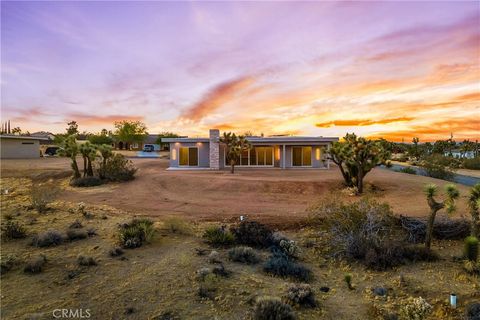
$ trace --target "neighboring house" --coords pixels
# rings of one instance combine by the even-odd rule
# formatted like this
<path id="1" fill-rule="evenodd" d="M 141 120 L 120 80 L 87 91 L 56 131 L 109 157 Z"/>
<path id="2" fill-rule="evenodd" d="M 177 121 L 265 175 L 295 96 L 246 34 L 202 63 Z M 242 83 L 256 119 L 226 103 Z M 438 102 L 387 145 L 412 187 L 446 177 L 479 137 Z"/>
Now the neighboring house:
<path id="1" fill-rule="evenodd" d="M 29 135 L 32 137 L 35 137 L 45 139 L 40 141 L 40 144 L 54 144 L 55 135 L 53 133 L 44 131 L 38 131 L 40 132 L 35 132 Z"/>
<path id="2" fill-rule="evenodd" d="M 311 137 L 289 136 L 275 136 L 271 137 L 246 137 L 252 148 L 243 152 L 236 162 L 236 167 L 277 168 L 287 169 L 292 168 L 329 168 L 330 163 L 326 156 L 325 151 L 334 141 L 338 141 L 338 137 Z M 216 129 L 211 129 L 209 138 L 166 138 L 162 141 L 170 143 L 170 170 L 181 169 L 195 169 L 199 168 L 217 170 L 230 167 L 226 160 L 225 147 L 220 141 L 220 132 Z"/>
<path id="3" fill-rule="evenodd" d="M 145 145 L 151 145 L 153 146 L 155 151 L 159 151 L 160 149 L 160 145 L 156 143 L 159 136 L 158 134 L 149 134 L 142 143 L 138 143 L 136 142 L 132 143 L 123 141 L 115 141 L 113 145 L 115 149 L 120 150 L 128 150 L 139 151 L 143 150 Z"/>
<path id="4" fill-rule="evenodd" d="M 8 134 L 2 134 L 0 137 L 0 159 L 12 159 L 35 158 L 40 158 L 40 142 L 48 140 L 47 138 L 27 136 L 16 135 Z"/>

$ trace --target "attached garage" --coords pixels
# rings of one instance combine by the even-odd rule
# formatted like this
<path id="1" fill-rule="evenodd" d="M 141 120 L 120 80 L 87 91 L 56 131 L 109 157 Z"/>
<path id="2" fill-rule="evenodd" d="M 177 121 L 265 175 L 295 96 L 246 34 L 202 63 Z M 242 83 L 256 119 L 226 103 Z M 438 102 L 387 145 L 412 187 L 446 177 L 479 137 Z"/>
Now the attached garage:
<path id="1" fill-rule="evenodd" d="M 36 158 L 40 158 L 40 140 L 44 140 L 43 138 L 33 137 L 28 136 L 4 135 L 0 135 L 0 159 L 17 159 Z"/>

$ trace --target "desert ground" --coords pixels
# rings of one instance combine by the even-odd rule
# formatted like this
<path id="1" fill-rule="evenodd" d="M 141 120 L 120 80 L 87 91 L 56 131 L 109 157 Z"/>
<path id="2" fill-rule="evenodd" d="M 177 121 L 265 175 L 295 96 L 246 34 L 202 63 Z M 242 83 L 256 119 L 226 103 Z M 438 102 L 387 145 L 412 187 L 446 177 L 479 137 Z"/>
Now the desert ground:
<path id="1" fill-rule="evenodd" d="M 168 160 L 160 159 L 132 159 L 138 170 L 137 177 L 134 181 L 124 184 L 111 184 L 90 188 L 66 188 L 59 197 L 67 201 L 107 205 L 140 215 L 161 216 L 177 215 L 197 221 L 220 221 L 224 219 L 237 219 L 241 214 L 272 224 L 294 222 L 300 222 L 308 216 L 308 208 L 324 195 L 342 188 L 340 171 L 333 167 L 329 170 L 302 170 L 248 169 L 238 168 L 233 175 L 226 171 L 167 171 Z M 395 213 L 399 215 L 423 216 L 429 213 L 422 190 L 425 184 L 434 183 L 442 187 L 448 182 L 436 179 L 394 172 L 378 168 L 373 170 L 366 178 L 367 188 L 367 195 L 389 203 Z M 33 160 L 2 160 L 1 173 L 3 178 L 22 177 L 43 181 L 50 179 L 61 179 L 70 176 L 70 162 L 64 158 L 46 158 Z M 464 201 L 459 201 L 458 214 L 468 214 Z M 466 197 L 469 187 L 458 185 L 462 195 Z M 345 197 L 350 198 L 346 192 Z"/>
<path id="2" fill-rule="evenodd" d="M 300 261 L 312 269 L 315 279 L 310 283 L 315 292 L 319 307 L 312 309 L 296 307 L 295 312 L 299 319 L 382 319 L 377 311 L 383 309 L 398 311 L 398 303 L 409 296 L 425 298 L 434 307 L 429 319 L 461 319 L 466 304 L 480 299 L 480 282 L 478 277 L 465 273 L 460 263 L 452 259 L 462 252 L 463 243 L 459 241 L 435 240 L 432 247 L 440 256 L 440 261 L 404 265 L 388 271 L 372 271 L 359 264 L 326 258 L 322 252 L 325 245 L 322 233 L 308 225 L 309 208 L 331 192 L 336 192 L 346 199 L 357 199 L 341 188 L 341 178 L 338 170 L 239 170 L 233 175 L 226 171 L 166 171 L 167 161 L 160 159 L 133 159 L 138 169 L 136 180 L 124 183 L 113 183 L 91 188 L 73 188 L 69 186 L 69 162 L 61 157 L 35 160 L 5 160 L 1 162 L 2 218 L 18 221 L 26 227 L 27 238 L 2 242 L 2 258 L 13 254 L 15 261 L 13 268 L 1 277 L 2 319 L 53 319 L 52 311 L 56 309 L 88 309 L 93 319 L 251 319 L 252 302 L 260 295 L 281 296 L 288 284 L 295 281 L 264 274 L 261 265 L 244 265 L 227 260 L 228 248 L 213 248 L 204 242 L 201 235 L 207 226 L 235 223 L 240 215 L 265 223 L 298 242 L 302 250 Z M 395 214 L 425 216 L 428 211 L 422 191 L 423 185 L 432 182 L 443 187 L 445 181 L 376 169 L 367 176 L 367 196 L 390 203 Z M 118 226 L 136 216 L 147 216 L 155 222 L 156 233 L 152 242 L 136 249 L 126 250 L 122 257 L 111 257 L 108 252 L 116 246 Z M 230 277 L 217 279 L 217 290 L 213 299 L 198 298 L 197 270 L 211 266 L 206 256 L 213 250 L 217 251 L 226 269 L 231 271 Z M 31 236 L 53 228 L 64 233 L 74 221 L 80 221 L 84 229 L 93 228 L 98 235 L 75 241 L 67 241 L 57 246 L 40 248 L 30 246 Z M 39 213 L 29 207 L 29 191 L 32 183 L 46 181 L 59 185 L 61 191 L 46 213 Z M 23 272 L 24 262 L 43 254 L 47 261 L 42 273 L 31 275 Z M 187 231 L 172 233 L 167 220 L 172 217 L 185 218 Z M 96 266 L 77 266 L 78 255 L 94 257 L 97 262 Z M 448 305 L 448 297 L 453 291 L 459 296 L 459 307 L 453 311 Z M 372 294 L 372 287 L 387 287 L 389 296 L 381 297 Z M 349 290 L 343 281 L 346 271 L 353 275 L 354 290 Z M 460 199 L 457 216 L 467 215 L 464 199 Z M 459 185 L 462 197 L 466 197 L 469 188 Z M 84 203 L 88 216 L 79 212 L 79 203 Z M 268 255 L 267 250 L 257 250 L 264 261 Z M 197 255 L 197 249 L 204 249 L 207 255 Z M 321 292 L 320 287 L 330 287 L 330 292 Z"/>

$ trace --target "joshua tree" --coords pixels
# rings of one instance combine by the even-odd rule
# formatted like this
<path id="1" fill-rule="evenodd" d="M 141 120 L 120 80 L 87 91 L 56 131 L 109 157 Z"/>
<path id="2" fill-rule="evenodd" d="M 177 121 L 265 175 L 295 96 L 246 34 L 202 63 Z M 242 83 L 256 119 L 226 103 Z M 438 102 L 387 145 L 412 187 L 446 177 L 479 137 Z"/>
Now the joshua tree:
<path id="1" fill-rule="evenodd" d="M 445 186 L 446 199 L 441 202 L 438 202 L 433 198 L 437 196 L 438 190 L 437 185 L 433 184 L 429 184 L 425 186 L 425 193 L 427 197 L 427 202 L 430 208 L 430 214 L 427 223 L 425 241 L 425 247 L 430 250 L 434 223 L 436 215 L 438 211 L 445 208 L 448 213 L 452 213 L 456 210 L 455 205 L 455 201 L 459 196 L 459 192 L 455 185 L 449 184 Z"/>
<path id="2" fill-rule="evenodd" d="M 338 165 L 347 186 L 356 188 L 360 195 L 363 191 L 363 181 L 366 175 L 375 167 L 381 164 L 386 164 L 390 158 L 390 152 L 382 147 L 380 142 L 369 140 L 362 137 L 357 137 L 354 133 L 345 135 L 344 141 L 334 143 L 328 152 L 329 152 L 329 158 Z"/>
<path id="3" fill-rule="evenodd" d="M 102 157 L 102 161 L 100 165 L 99 175 L 103 180 L 105 177 L 105 170 L 107 162 L 108 159 L 113 156 L 112 147 L 109 145 L 104 144 L 102 145 L 101 145 L 97 148 L 100 153 L 101 157 Z"/>
<path id="4" fill-rule="evenodd" d="M 62 139 L 59 145 L 60 147 L 59 151 L 59 155 L 69 157 L 72 161 L 71 165 L 75 179 L 80 177 L 80 174 L 77 162 L 76 161 L 76 156 L 78 155 L 79 151 L 79 147 L 76 141 L 75 135 L 72 135 L 68 136 L 64 139 Z"/>
<path id="5" fill-rule="evenodd" d="M 480 183 L 476 183 L 472 189 L 471 188 L 470 195 L 468 201 L 469 206 L 472 217 L 472 222 L 471 235 L 478 238 L 480 237 L 480 212 L 479 214 L 480 208 Z"/>
<path id="6" fill-rule="evenodd" d="M 238 137 L 235 133 L 227 132 L 229 133 L 224 133 L 223 137 L 220 138 L 220 142 L 226 144 L 226 158 L 231 167 L 231 173 L 234 174 L 234 167 L 238 158 L 240 157 L 242 152 L 251 148 L 250 143 L 246 140 L 245 136 L 239 135 Z"/>
<path id="7" fill-rule="evenodd" d="M 83 158 L 84 166 L 84 176 L 92 176 L 94 175 L 92 162 L 95 160 L 97 152 L 97 148 L 92 144 L 88 141 L 79 146 L 79 150 Z"/>

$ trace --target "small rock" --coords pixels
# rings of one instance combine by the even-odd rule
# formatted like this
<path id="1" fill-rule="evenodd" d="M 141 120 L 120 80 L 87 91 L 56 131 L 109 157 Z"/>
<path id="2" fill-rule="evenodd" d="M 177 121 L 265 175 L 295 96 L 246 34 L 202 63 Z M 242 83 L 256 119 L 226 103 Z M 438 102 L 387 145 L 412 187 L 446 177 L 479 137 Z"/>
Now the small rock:
<path id="1" fill-rule="evenodd" d="M 320 291 L 326 293 L 330 291 L 330 288 L 325 286 L 324 286 L 320 288 Z"/>
<path id="2" fill-rule="evenodd" d="M 127 315 L 132 314 L 136 311 L 135 310 L 133 307 L 127 307 L 125 310 L 125 314 Z"/>

